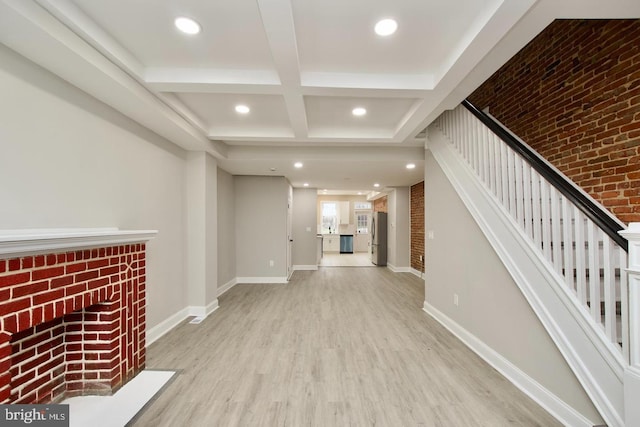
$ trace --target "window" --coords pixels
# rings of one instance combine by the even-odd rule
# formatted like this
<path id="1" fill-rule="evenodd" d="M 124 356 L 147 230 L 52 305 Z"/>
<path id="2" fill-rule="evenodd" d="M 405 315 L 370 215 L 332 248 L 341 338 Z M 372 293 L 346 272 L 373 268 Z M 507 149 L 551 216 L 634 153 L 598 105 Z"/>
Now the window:
<path id="1" fill-rule="evenodd" d="M 369 202 L 355 202 L 354 205 L 354 209 L 357 210 L 371 210 L 371 203 Z"/>
<path id="2" fill-rule="evenodd" d="M 337 233 L 338 217 L 338 202 L 322 202 L 321 209 L 322 209 L 321 218 L 322 216 L 321 227 L 321 234 L 333 233 Z"/>

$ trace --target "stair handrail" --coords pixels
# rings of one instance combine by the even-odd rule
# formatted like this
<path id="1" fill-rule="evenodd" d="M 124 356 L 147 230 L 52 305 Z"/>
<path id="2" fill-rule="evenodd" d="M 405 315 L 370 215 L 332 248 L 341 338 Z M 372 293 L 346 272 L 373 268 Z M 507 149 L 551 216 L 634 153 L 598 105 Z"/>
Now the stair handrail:
<path id="1" fill-rule="evenodd" d="M 513 136 L 511 132 L 489 115 L 479 109 L 466 98 L 461 104 L 466 108 L 477 118 L 511 148 L 519 154 L 542 176 L 547 180 L 590 219 L 597 225 L 616 243 L 628 253 L 628 241 L 618 233 L 627 228 L 609 214 L 603 207 L 595 202 L 589 197 L 575 188 L 570 180 L 541 158 L 536 152 Z"/>

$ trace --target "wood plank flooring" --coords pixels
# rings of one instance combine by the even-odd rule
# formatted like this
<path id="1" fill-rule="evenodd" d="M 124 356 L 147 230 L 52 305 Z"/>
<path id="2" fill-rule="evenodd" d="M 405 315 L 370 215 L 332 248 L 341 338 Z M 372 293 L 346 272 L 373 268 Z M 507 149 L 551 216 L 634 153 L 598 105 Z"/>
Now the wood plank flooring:
<path id="1" fill-rule="evenodd" d="M 220 308 L 200 325 L 183 323 L 151 346 L 147 353 L 147 368 L 181 369 L 181 373 L 135 422 L 135 426 L 505 426 L 557 426 L 558 422 L 478 357 L 463 344 L 421 310 L 424 297 L 423 281 L 407 273 L 394 274 L 385 268 L 321 268 L 317 271 L 297 271 L 287 285 L 237 285 L 219 298 Z"/>
<path id="2" fill-rule="evenodd" d="M 371 260 L 371 255 L 367 253 L 341 254 L 337 253 L 324 253 L 319 266 L 336 266 L 345 267 L 343 266 L 354 267 L 360 266 L 369 267 L 374 267 Z"/>

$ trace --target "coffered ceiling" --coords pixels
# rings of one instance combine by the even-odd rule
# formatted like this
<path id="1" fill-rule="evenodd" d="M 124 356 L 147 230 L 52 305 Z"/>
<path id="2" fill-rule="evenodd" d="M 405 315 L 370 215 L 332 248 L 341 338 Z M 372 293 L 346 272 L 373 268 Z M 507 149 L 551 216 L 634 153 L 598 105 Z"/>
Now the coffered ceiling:
<path id="1" fill-rule="evenodd" d="M 218 158 L 220 166 L 235 174 L 279 174 L 287 176 L 296 187 L 307 181 L 313 187 L 368 190 L 374 181 L 390 186 L 410 185 L 421 180 L 423 164 L 424 128 L 443 111 L 456 105 L 495 70 L 555 18 L 640 17 L 640 1 L 557 0 L 225 0 L 0 0 L 0 39 L 2 43 L 164 137 L 187 150 L 206 150 Z M 173 23 L 180 16 L 191 18 L 201 26 L 200 34 L 191 35 L 180 32 Z M 398 24 L 396 33 L 386 37 L 375 34 L 374 24 L 384 18 L 393 18 Z M 250 108 L 246 115 L 234 111 L 239 104 Z M 357 117 L 351 111 L 357 107 L 366 109 L 366 114 Z M 304 169 L 295 170 L 292 161 L 305 161 Z M 404 168 L 409 161 L 418 165 L 414 170 Z"/>

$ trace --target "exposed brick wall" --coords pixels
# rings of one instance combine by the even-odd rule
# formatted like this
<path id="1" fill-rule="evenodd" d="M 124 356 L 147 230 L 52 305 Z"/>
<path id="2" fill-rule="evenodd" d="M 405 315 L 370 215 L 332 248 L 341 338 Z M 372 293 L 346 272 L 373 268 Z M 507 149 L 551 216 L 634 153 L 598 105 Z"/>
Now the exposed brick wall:
<path id="1" fill-rule="evenodd" d="M 374 200 L 373 208 L 374 212 L 383 212 L 387 213 L 388 212 L 387 201 L 387 196 L 385 196 L 378 199 Z"/>
<path id="2" fill-rule="evenodd" d="M 470 96 L 469 100 L 481 109 L 489 106 L 489 112 L 611 211 L 624 222 L 640 221 L 640 20 L 557 20 L 551 24 Z"/>
<path id="3" fill-rule="evenodd" d="M 424 226 L 424 212 L 425 208 L 424 197 L 424 181 L 421 182 L 412 186 L 411 185 L 410 200 L 411 232 L 411 268 L 424 273 L 423 263 L 420 259 L 420 256 L 424 256 L 424 245 L 425 241 Z"/>
<path id="4" fill-rule="evenodd" d="M 137 244 L 97 249 L 0 260 L 0 403 L 44 403 L 60 400 L 64 397 L 87 394 L 110 394 L 145 367 L 145 244 Z"/>

